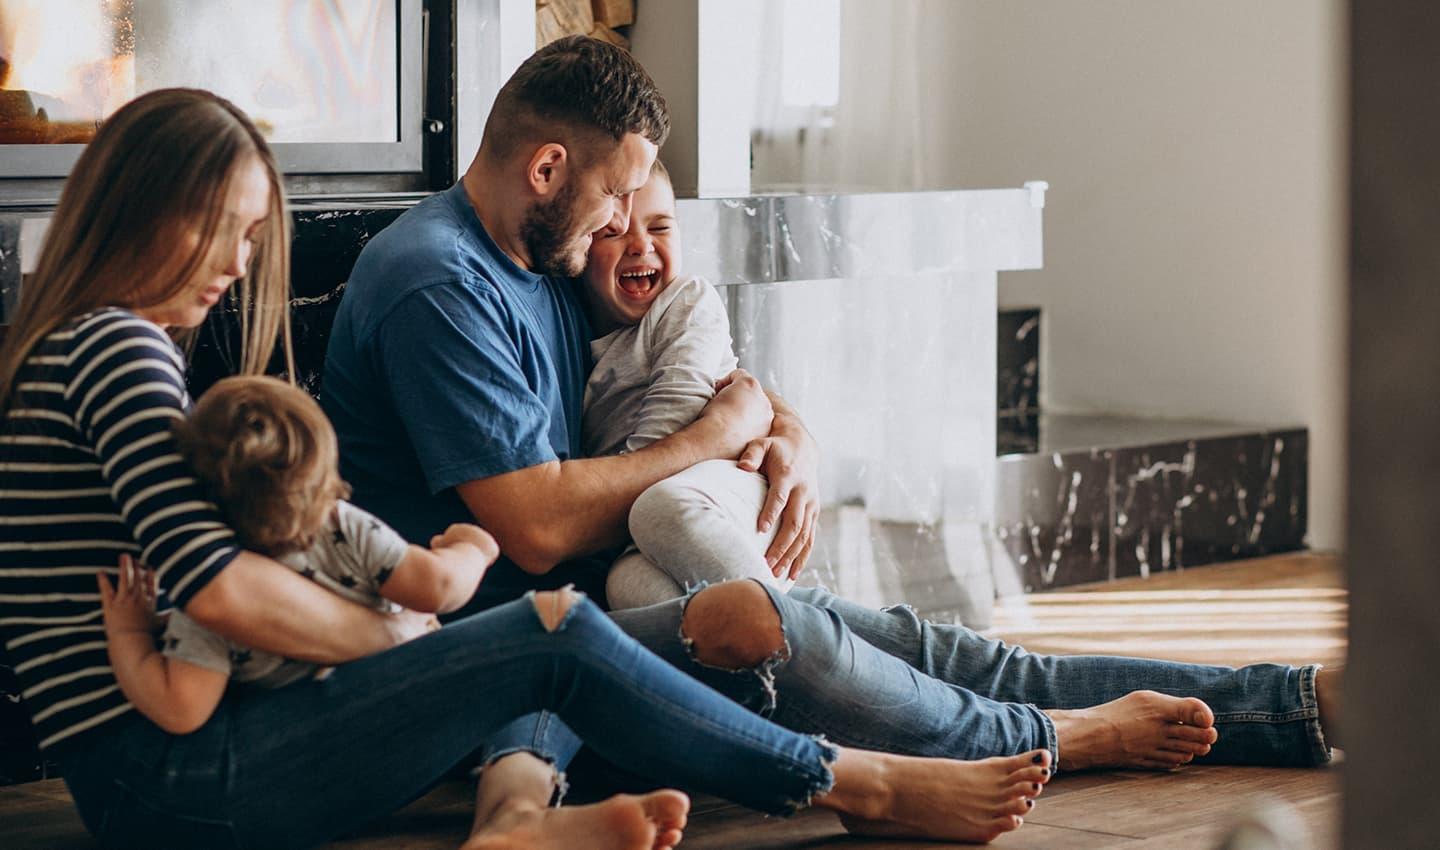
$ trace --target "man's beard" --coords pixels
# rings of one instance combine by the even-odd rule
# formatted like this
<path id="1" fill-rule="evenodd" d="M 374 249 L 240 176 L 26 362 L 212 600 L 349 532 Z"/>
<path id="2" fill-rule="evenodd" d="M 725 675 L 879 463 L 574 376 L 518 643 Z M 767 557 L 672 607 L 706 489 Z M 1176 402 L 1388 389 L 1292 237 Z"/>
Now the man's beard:
<path id="1" fill-rule="evenodd" d="M 575 187 L 573 182 L 568 182 L 550 203 L 533 205 L 526 213 L 520 225 L 520 236 L 530 258 L 533 271 L 539 274 L 558 277 L 577 277 L 584 271 L 585 257 L 577 247 L 583 234 L 574 232 L 574 205 Z"/>

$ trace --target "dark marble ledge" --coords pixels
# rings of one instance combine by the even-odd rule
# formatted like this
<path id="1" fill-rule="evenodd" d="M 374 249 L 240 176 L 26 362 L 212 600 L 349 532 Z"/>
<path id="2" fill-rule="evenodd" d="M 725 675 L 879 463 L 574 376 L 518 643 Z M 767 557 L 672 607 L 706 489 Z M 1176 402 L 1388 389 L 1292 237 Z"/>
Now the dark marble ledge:
<path id="1" fill-rule="evenodd" d="M 1229 421 L 1196 419 L 1173 419 L 1095 414 L 1040 414 L 1038 447 L 1033 454 L 1069 453 L 1078 451 L 1128 448 L 1205 439 L 1303 430 L 1303 426 L 1271 423 L 1245 423 Z"/>

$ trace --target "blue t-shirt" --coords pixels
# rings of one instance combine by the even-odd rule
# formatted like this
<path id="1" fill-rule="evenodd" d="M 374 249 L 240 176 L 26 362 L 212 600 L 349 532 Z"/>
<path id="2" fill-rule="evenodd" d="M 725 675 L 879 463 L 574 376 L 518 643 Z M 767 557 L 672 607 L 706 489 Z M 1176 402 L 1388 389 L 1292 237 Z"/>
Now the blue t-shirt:
<path id="1" fill-rule="evenodd" d="M 455 485 L 553 461 L 580 457 L 580 421 L 585 383 L 591 364 L 588 349 L 589 329 L 572 281 L 536 275 L 519 267 L 490 239 L 460 183 L 419 203 L 374 237 L 363 250 L 350 277 L 329 340 L 320 400 L 339 436 L 342 474 L 354 489 L 352 500 L 396 528 L 408 540 L 423 545 L 452 522 L 475 521 L 455 490 Z M 474 607 L 501 602 L 530 587 L 553 587 L 573 580 L 593 594 L 603 581 L 603 558 L 563 565 L 544 577 L 529 576 L 504 557 L 488 573 Z"/>

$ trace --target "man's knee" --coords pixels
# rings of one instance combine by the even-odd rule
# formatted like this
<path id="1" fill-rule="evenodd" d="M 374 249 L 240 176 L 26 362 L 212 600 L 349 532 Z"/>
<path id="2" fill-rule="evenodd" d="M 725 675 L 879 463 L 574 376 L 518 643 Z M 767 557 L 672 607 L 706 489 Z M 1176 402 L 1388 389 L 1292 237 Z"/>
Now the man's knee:
<path id="1" fill-rule="evenodd" d="M 785 650 L 785 639 L 781 619 L 769 595 L 761 585 L 752 580 L 737 580 L 707 587 L 695 594 L 685 609 L 681 631 L 691 643 L 695 659 L 704 664 L 729 669 L 756 667 Z"/>
<path id="2" fill-rule="evenodd" d="M 533 596 L 533 604 L 546 631 L 554 632 L 575 603 L 582 598 L 580 594 L 568 586 L 557 590 L 536 592 Z"/>

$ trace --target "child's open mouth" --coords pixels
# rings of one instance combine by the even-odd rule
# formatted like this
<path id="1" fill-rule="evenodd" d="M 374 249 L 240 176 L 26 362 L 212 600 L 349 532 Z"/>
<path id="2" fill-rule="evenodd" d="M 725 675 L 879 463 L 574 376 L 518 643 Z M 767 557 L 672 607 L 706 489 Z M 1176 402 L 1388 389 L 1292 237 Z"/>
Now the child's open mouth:
<path id="1" fill-rule="evenodd" d="M 638 269 L 621 273 L 619 277 L 619 286 L 623 293 L 634 300 L 645 300 L 650 298 L 660 283 L 660 269 L 652 270 Z"/>

